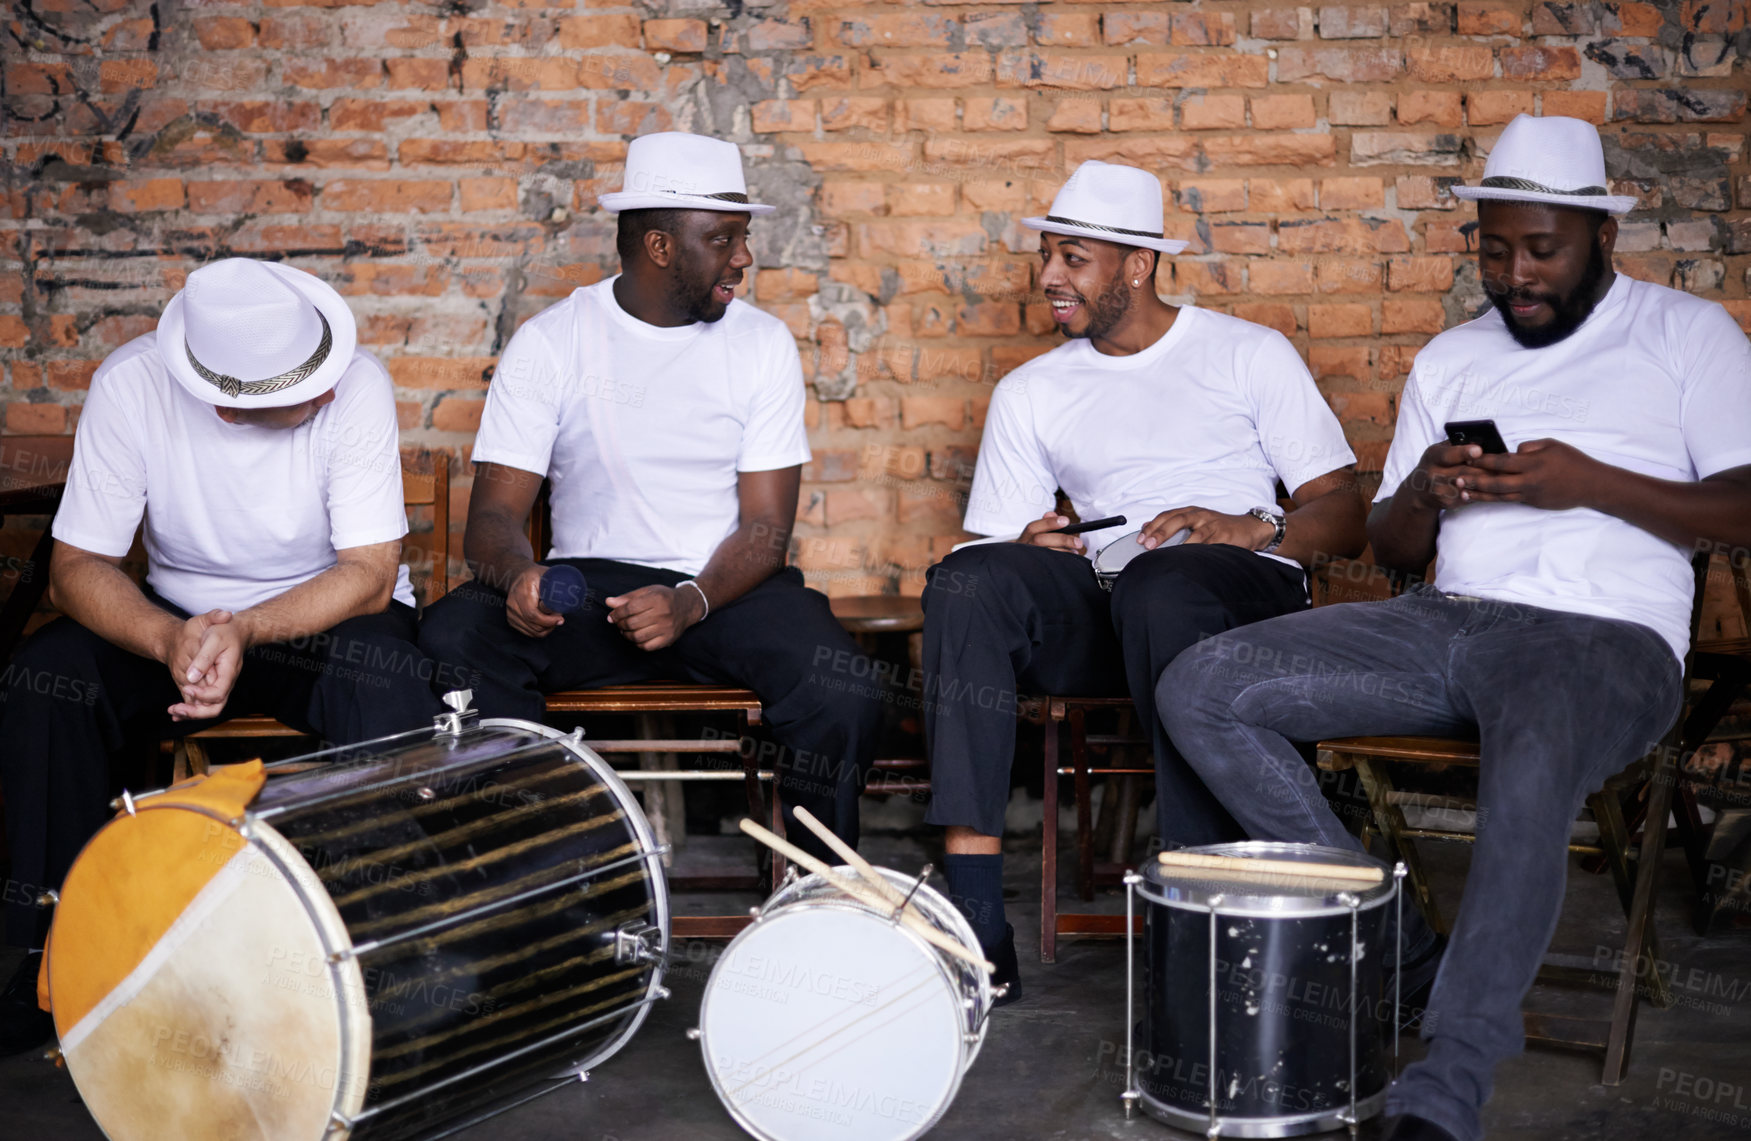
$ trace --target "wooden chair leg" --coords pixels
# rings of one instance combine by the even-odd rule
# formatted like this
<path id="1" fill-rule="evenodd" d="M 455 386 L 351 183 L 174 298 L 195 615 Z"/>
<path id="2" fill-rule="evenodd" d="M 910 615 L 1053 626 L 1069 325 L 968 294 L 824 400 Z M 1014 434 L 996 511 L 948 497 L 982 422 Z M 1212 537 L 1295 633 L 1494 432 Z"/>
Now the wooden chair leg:
<path id="1" fill-rule="evenodd" d="M 1408 879 L 1416 900 L 1429 924 L 1439 933 L 1447 933 L 1447 926 L 1435 900 L 1415 845 L 1404 833 L 1408 826 L 1400 807 L 1390 803 L 1387 794 L 1394 789 L 1385 761 L 1363 754 L 1355 754 L 1353 758 L 1355 770 L 1369 802 L 1374 825 L 1387 846 L 1389 858 L 1403 862 L 1406 866 Z"/>
<path id="2" fill-rule="evenodd" d="M 185 776 L 203 776 L 208 774 L 210 769 L 210 761 L 204 745 L 197 738 L 183 738 L 178 744 L 182 755 L 181 760 Z"/>
<path id="3" fill-rule="evenodd" d="M 665 869 L 673 867 L 673 832 L 666 785 L 679 782 L 648 781 L 643 784 L 644 811 L 657 846 L 670 849 L 661 857 Z M 637 754 L 639 769 L 651 771 L 674 771 L 677 766 L 674 754 L 644 751 Z M 646 741 L 658 738 L 658 727 L 654 714 L 640 713 L 635 720 L 640 737 Z"/>
<path id="4" fill-rule="evenodd" d="M 172 755 L 172 769 L 171 784 L 181 783 L 190 777 L 187 741 L 179 740 L 174 743 Z"/>
<path id="5" fill-rule="evenodd" d="M 1054 963 L 1056 955 L 1057 915 L 1058 816 L 1058 799 L 1059 723 L 1048 715 L 1043 722 L 1043 754 L 1044 774 L 1043 797 L 1043 844 L 1041 882 L 1041 927 L 1040 958 L 1042 963 Z"/>
<path id="6" fill-rule="evenodd" d="M 1588 797 L 1588 803 L 1600 830 L 1600 844 L 1605 862 L 1614 879 L 1626 919 L 1632 915 L 1637 881 L 1629 853 L 1631 838 L 1621 810 L 1618 791 L 1608 788 Z M 1665 1009 L 1672 1005 L 1672 997 L 1666 978 L 1657 970 L 1650 972 L 1645 984 L 1650 1001 L 1658 1008 Z M 1662 962 L 1657 933 L 1650 923 L 1643 954 L 1647 961 L 1657 964 Z M 1644 829 L 1644 845 L 1647 834 Z"/>
<path id="7" fill-rule="evenodd" d="M 1607 1042 L 1602 1080 L 1605 1085 L 1620 1085 L 1626 1072 L 1638 1004 L 1637 983 L 1638 969 L 1651 942 L 1660 868 L 1664 851 L 1676 766 L 1668 750 L 1662 750 L 1651 779 L 1647 816 L 1637 862 L 1635 885 Z"/>
<path id="8" fill-rule="evenodd" d="M 1118 777 L 1118 801 L 1115 813 L 1117 829 L 1111 840 L 1109 855 L 1112 862 L 1127 868 L 1131 866 L 1135 835 L 1142 797 L 1140 776 L 1133 774 L 1125 774 Z"/>
<path id="9" fill-rule="evenodd" d="M 1079 897 L 1086 902 L 1094 900 L 1094 846 L 1091 796 L 1085 710 L 1074 706 L 1067 711 L 1071 737 L 1071 763 L 1076 802 L 1077 832 L 1077 886 Z"/>

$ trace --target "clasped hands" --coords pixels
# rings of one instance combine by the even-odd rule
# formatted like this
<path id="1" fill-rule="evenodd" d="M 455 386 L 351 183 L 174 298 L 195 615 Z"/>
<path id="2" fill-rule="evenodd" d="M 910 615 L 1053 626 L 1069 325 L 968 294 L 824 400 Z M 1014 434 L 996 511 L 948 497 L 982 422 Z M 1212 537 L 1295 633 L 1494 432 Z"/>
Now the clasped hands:
<path id="1" fill-rule="evenodd" d="M 1452 509 L 1467 503 L 1513 502 L 1547 510 L 1562 510 L 1589 506 L 1604 465 L 1570 445 L 1549 438 L 1525 441 L 1512 453 L 1487 454 L 1476 444 L 1458 445 L 1440 442 L 1429 447 L 1407 483 L 1422 505 L 1437 509 Z"/>
<path id="2" fill-rule="evenodd" d="M 170 637 L 161 657 L 169 669 L 183 700 L 167 708 L 175 721 L 207 719 L 219 716 L 240 673 L 244 654 L 250 643 L 245 623 L 235 621 L 235 615 L 228 610 L 217 609 L 186 618 Z"/>
<path id="3" fill-rule="evenodd" d="M 608 618 L 628 640 L 642 650 L 653 651 L 672 645 L 685 630 L 705 616 L 704 600 L 700 592 L 690 587 L 686 588 L 650 585 L 604 600 L 609 609 Z M 545 637 L 565 621 L 564 616 L 542 609 L 539 600 L 539 584 L 546 567 L 535 563 L 519 575 L 507 595 L 507 619 L 512 628 L 530 637 Z"/>

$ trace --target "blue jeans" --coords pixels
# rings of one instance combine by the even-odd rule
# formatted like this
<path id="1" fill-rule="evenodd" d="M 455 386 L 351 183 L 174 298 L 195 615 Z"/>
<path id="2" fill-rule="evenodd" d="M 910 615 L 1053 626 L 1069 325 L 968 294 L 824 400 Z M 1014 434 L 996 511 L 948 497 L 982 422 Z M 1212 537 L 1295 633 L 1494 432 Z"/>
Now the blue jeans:
<path id="1" fill-rule="evenodd" d="M 1253 839 L 1316 843 L 1360 850 L 1321 795 L 1316 779 L 1291 742 L 1359 735 L 1476 736 L 1481 741 L 1476 841 L 1467 886 L 1425 1018 L 1426 1057 L 1406 1070 L 1388 1095 L 1388 1113 L 1412 1113 L 1437 1123 L 1461 1141 L 1483 1137 L 1479 1112 L 1490 1096 L 1495 1066 L 1525 1046 L 1520 1008 L 1556 927 L 1564 893 L 1570 827 L 1587 793 L 1655 747 L 1680 710 L 1681 672 L 1666 641 L 1643 625 L 1515 604 L 1457 598 L 1424 586 L 1391 601 L 1327 606 L 1232 630 L 1189 649 L 1163 674 L 1156 691 L 1159 715 L 1181 754 Z"/>

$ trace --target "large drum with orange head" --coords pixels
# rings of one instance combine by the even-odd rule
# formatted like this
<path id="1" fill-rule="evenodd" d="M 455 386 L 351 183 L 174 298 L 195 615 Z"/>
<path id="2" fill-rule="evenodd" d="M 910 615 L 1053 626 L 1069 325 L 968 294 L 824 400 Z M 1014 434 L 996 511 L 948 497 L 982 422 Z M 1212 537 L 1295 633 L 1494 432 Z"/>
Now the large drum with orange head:
<path id="1" fill-rule="evenodd" d="M 636 802 L 611 768 L 577 738 L 517 720 L 474 722 L 462 713 L 431 729 L 301 759 L 298 775 L 276 776 L 253 763 L 132 800 L 89 844 L 65 878 L 43 978 L 67 1066 L 97 1123 L 113 1141 L 375 1141 L 413 1137 L 489 1114 L 577 1079 L 628 1041 L 659 996 L 669 909 L 659 853 Z"/>

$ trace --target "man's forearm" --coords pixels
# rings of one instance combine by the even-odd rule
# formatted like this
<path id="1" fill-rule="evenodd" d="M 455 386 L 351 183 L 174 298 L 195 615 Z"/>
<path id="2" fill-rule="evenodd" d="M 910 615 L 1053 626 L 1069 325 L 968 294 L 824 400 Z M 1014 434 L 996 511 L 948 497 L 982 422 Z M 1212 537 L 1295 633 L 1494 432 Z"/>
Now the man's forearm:
<path id="1" fill-rule="evenodd" d="M 1376 563 L 1390 570 L 1421 575 L 1434 557 L 1440 521 L 1440 509 L 1415 502 L 1415 495 L 1401 491 L 1375 507 L 1368 520 L 1367 530 Z"/>
<path id="2" fill-rule="evenodd" d="M 165 663 L 183 620 L 149 600 L 128 574 L 113 564 L 95 558 L 63 557 L 54 560 L 50 593 L 52 603 L 67 616 L 109 642 L 139 656 Z"/>
<path id="3" fill-rule="evenodd" d="M 1287 516 L 1284 542 L 1272 553 L 1294 560 L 1307 567 L 1324 558 L 1350 558 L 1360 553 L 1366 542 L 1362 513 L 1352 485 L 1349 489 L 1327 493 L 1299 506 Z"/>
<path id="4" fill-rule="evenodd" d="M 1698 482 L 1667 481 L 1613 467 L 1597 483 L 1592 508 L 1623 520 L 1689 551 L 1719 544 L 1742 550 L 1751 547 L 1751 486 L 1743 479 L 1712 478 Z"/>
<path id="5" fill-rule="evenodd" d="M 342 562 L 273 598 L 237 613 L 233 620 L 241 624 L 248 646 L 282 642 L 326 631 L 350 618 L 381 612 L 393 596 L 398 567 Z"/>
<path id="6" fill-rule="evenodd" d="M 720 544 L 705 567 L 695 578 L 713 609 L 727 604 L 760 584 L 784 566 L 788 552 L 790 530 L 754 520 L 743 524 Z"/>
<path id="7" fill-rule="evenodd" d="M 474 578 L 485 586 L 507 593 L 521 574 L 536 563 L 532 546 L 522 525 L 502 514 L 494 512 L 471 515 L 466 533 L 464 554 Z"/>

